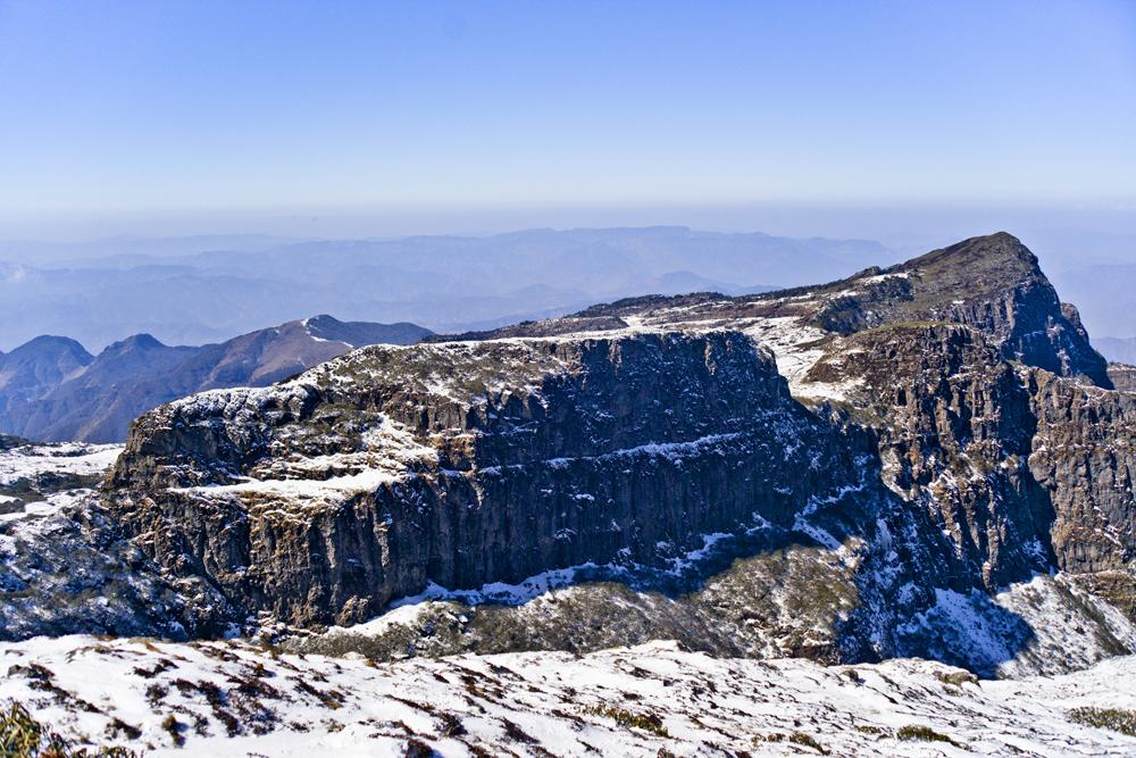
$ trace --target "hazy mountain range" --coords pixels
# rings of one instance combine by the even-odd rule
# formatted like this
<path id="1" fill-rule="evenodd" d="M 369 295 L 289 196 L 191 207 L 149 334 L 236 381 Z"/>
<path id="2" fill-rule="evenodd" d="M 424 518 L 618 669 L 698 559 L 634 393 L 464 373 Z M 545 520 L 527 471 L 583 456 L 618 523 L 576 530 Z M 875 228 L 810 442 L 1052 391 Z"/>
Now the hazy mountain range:
<path id="1" fill-rule="evenodd" d="M 114 343 L 93 357 L 78 341 L 67 337 L 41 336 L 0 357 L 0 431 L 35 440 L 117 441 L 125 438 L 129 422 L 139 414 L 162 403 L 201 390 L 242 385 L 261 386 L 285 378 L 359 346 L 381 343 L 412 344 L 431 332 L 410 323 L 384 324 L 342 321 L 323 315 L 241 335 L 225 342 L 198 346 L 168 346 L 145 332 Z"/>
<path id="2" fill-rule="evenodd" d="M 1123 338 L 1103 337 L 1094 340 L 1098 350 L 1110 360 L 1128 364 L 1136 364 L 1136 337 Z"/>
<path id="3" fill-rule="evenodd" d="M 736 295 L 848 274 L 870 263 L 894 257 L 878 243 L 858 240 L 795 239 L 755 233 L 733 234 L 694 231 L 683 227 L 556 230 L 540 229 L 483 237 L 430 236 L 389 239 L 296 242 L 256 236 L 107 241 L 73 245 L 37 243 L 0 243 L 0 349 L 9 350 L 41 334 L 65 334 L 96 350 L 131 334 L 147 333 L 168 344 L 201 344 L 313 313 L 335 313 L 339 318 L 379 322 L 410 321 L 441 331 L 487 328 L 528 318 L 558 315 L 600 301 L 631 295 L 714 290 Z"/>

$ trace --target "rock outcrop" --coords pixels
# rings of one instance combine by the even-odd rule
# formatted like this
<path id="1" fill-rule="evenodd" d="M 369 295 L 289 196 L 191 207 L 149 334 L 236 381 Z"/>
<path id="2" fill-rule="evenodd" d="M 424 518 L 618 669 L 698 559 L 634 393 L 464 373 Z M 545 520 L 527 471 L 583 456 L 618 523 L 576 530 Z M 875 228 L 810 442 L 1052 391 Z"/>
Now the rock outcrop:
<path id="1" fill-rule="evenodd" d="M 703 544 L 702 534 L 741 531 L 762 520 L 786 527 L 812 502 L 840 499 L 842 489 L 858 478 L 857 456 L 867 448 L 815 420 L 792 399 L 772 360 L 743 334 L 714 332 L 697 335 L 680 333 L 366 348 L 275 388 L 208 393 L 166 406 L 140 419 L 110 482 L 119 513 L 146 549 L 176 571 L 190 570 L 216 583 L 241 606 L 295 622 L 359 621 L 379 611 L 391 599 L 421 592 L 430 581 L 453 587 L 474 587 L 491 582 L 515 582 L 551 568 L 618 562 L 659 566 Z"/>
<path id="2" fill-rule="evenodd" d="M 106 503 L 138 546 L 170 575 L 216 589 L 241 613 L 303 624 L 359 621 L 404 596 L 507 584 L 548 588 L 552 570 L 564 581 L 616 579 L 640 593 L 635 600 L 573 604 L 583 626 L 615 625 L 595 643 L 638 642 L 653 629 L 736 655 L 786 654 L 859 661 L 895 655 L 933 656 L 991 674 L 1010 660 L 1070 644 L 1036 629 L 1041 606 L 1068 617 L 1086 638 L 1084 660 L 1136 646 L 1136 616 L 1134 394 L 1117 390 L 1072 307 L 1061 303 L 1032 255 L 1015 237 L 1002 233 L 966 241 L 887 269 L 874 268 L 828 285 L 737 298 L 711 294 L 640 298 L 594 307 L 575 315 L 408 347 L 361 349 L 270 389 L 214 391 L 161 407 L 138 420 L 107 489 Z M 1013 588 L 1060 570 L 1064 576 L 1043 595 Z M 638 626 L 585 609 L 637 607 Z M 589 591 L 612 600 L 621 592 L 601 583 Z M 519 634 L 497 646 L 543 644 Z"/>

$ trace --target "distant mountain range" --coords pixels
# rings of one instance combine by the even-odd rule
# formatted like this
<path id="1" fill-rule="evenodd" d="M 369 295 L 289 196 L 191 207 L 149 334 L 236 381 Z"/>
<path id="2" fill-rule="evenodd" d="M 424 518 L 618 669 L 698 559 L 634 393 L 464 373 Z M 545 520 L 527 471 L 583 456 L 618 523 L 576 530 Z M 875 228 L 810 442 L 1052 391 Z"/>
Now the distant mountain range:
<path id="1" fill-rule="evenodd" d="M 218 341 L 302 314 L 330 312 L 343 319 L 391 322 L 409 320 L 440 332 L 485 329 L 528 319 L 561 315 L 597 302 L 650 293 L 668 294 L 704 290 L 741 294 L 844 276 L 896 256 L 877 242 L 815 238 L 799 239 L 756 233 L 715 233 L 668 225 L 664 227 L 560 230 L 536 229 L 482 237 L 426 236 L 391 239 L 291 241 L 266 237 L 201 237 L 146 240 L 122 239 L 72 246 L 0 242 L 0 349 L 9 349 L 41 334 L 66 334 L 96 351 L 127 334 L 146 333 L 167 344 L 199 344 Z"/>
<path id="2" fill-rule="evenodd" d="M 432 333 L 412 323 L 388 324 L 340 321 L 326 314 L 244 334 L 224 342 L 194 347 L 165 345 L 150 334 L 138 334 L 108 346 L 94 357 L 77 341 L 68 337 L 40 336 L 6 354 L 0 354 L 0 431 L 42 441 L 73 440 L 107 442 L 124 440 L 130 421 L 141 413 L 160 404 L 197 391 L 224 387 L 268 385 L 360 346 L 380 343 L 411 344 Z"/>
<path id="3" fill-rule="evenodd" d="M 1094 343 L 1103 356 L 1114 362 L 1136 365 L 1136 337 L 1123 338 L 1107 337 L 1094 338 Z"/>

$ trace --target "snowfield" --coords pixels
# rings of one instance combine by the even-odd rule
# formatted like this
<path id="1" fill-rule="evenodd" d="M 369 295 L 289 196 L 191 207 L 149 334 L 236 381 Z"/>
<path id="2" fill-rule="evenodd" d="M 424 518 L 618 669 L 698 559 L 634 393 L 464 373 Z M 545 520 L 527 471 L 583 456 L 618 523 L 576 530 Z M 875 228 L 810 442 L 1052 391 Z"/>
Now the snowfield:
<path id="1" fill-rule="evenodd" d="M 12 484 L 20 480 L 47 474 L 85 476 L 100 475 L 110 468 L 123 449 L 123 445 L 113 444 L 68 443 L 29 445 L 0 452 L 0 485 Z"/>
<path id="2" fill-rule="evenodd" d="M 1136 736 L 1083 724 L 1085 708 L 1136 709 L 1136 656 L 1116 657 L 1073 675 L 979 682 L 969 673 L 934 662 L 895 659 L 881 664 L 827 667 L 797 658 L 766 661 L 714 658 L 684 651 L 669 641 L 578 656 L 556 652 L 418 659 L 382 664 L 359 657 L 296 656 L 240 641 L 180 644 L 144 640 L 69 636 L 0 644 L 0 664 L 7 673 L 0 701 L 22 703 L 36 719 L 75 745 L 124 745 L 151 755 L 237 755 L 310 756 L 315 750 L 342 756 L 469 755 L 818 755 L 1136 755 Z"/>
<path id="3" fill-rule="evenodd" d="M 21 521 L 54 514 L 64 507 L 78 502 L 94 493 L 92 488 L 113 464 L 124 447 L 120 445 L 101 445 L 70 443 L 24 445 L 5 450 L 0 449 L 0 523 L 8 521 Z"/>

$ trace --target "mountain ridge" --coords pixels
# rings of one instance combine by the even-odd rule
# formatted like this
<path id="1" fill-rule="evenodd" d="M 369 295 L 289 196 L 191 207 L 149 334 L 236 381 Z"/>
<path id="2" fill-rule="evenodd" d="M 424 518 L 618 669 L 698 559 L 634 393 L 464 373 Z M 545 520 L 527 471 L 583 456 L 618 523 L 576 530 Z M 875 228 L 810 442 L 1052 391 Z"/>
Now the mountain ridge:
<path id="1" fill-rule="evenodd" d="M 913 656 L 938 658 L 991 676 L 1009 667 L 1045 666 L 1059 648 L 1042 628 L 1050 612 L 1076 618 L 1087 660 L 1136 646 L 1136 512 L 1131 503 L 1136 396 L 1112 388 L 1086 333 L 1020 242 L 1006 233 L 971 239 L 890 268 L 872 268 L 834 283 L 739 298 L 711 294 L 639 298 L 460 339 L 441 335 L 417 346 L 362 348 L 270 389 L 213 392 L 163 406 L 138 420 L 106 490 L 105 505 L 170 579 L 211 598 L 208 613 L 191 622 L 199 633 L 252 616 L 305 625 L 361 622 L 403 594 L 426 615 L 391 638 L 438 651 L 539 649 L 567 644 L 556 624 L 615 625 L 593 644 L 638 644 L 663 629 L 704 646 L 727 636 L 726 655 L 803 655 L 833 662 Z M 475 587 L 497 583 L 543 588 L 550 602 L 482 609 Z M 429 641 L 420 637 L 464 602 L 488 625 Z"/>
<path id="2" fill-rule="evenodd" d="M 410 323 L 381 324 L 365 322 L 343 322 L 325 314 L 237 336 L 225 342 L 196 346 L 170 346 L 143 332 L 108 345 L 98 356 L 90 356 L 77 341 L 64 338 L 38 337 L 0 358 L 0 430 L 36 440 L 111 442 L 125 439 L 129 422 L 144 410 L 196 391 L 243 384 L 265 385 L 294 374 L 355 347 L 382 341 L 409 342 L 428 335 L 429 331 Z M 76 366 L 68 371 L 35 368 L 62 350 L 74 352 Z M 8 391 L 3 379 L 25 354 L 33 357 L 17 377 L 22 384 Z M 54 351 L 42 358 L 37 358 L 47 347 Z"/>

